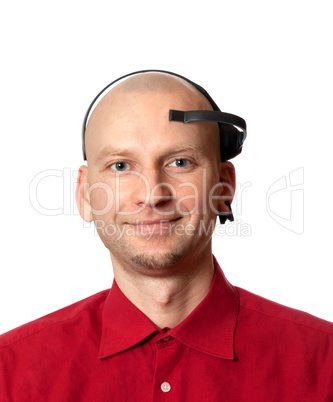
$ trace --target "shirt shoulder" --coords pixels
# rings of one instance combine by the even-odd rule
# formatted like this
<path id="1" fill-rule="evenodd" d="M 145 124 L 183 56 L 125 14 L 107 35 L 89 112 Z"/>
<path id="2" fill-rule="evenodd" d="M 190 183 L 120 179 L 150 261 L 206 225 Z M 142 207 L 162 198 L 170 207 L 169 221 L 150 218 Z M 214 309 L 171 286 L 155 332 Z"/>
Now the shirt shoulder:
<path id="1" fill-rule="evenodd" d="M 333 341 L 333 323 L 319 318 L 305 312 L 289 307 L 283 305 L 252 293 L 241 288 L 237 287 L 240 298 L 240 308 L 259 317 L 260 315 L 260 320 L 269 319 L 274 320 L 278 326 L 284 325 L 287 326 L 289 325 L 311 329 L 316 332 L 320 332 L 325 333 L 332 337 Z"/>
<path id="2" fill-rule="evenodd" d="M 44 316 L 28 323 L 22 325 L 1 335 L 0 336 L 0 351 L 5 348 L 18 342 L 25 340 L 29 340 L 33 337 L 46 331 L 54 331 L 60 326 L 65 325 L 84 313 L 88 316 L 102 310 L 106 299 L 109 293 L 109 290 L 105 290 L 58 310 Z"/>

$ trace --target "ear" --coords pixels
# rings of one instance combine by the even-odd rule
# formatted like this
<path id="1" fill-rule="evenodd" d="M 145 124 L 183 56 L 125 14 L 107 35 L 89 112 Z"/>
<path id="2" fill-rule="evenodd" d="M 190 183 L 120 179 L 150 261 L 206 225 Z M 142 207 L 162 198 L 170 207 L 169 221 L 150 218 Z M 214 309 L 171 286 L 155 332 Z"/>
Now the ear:
<path id="1" fill-rule="evenodd" d="M 88 176 L 88 167 L 84 165 L 80 167 L 79 172 L 75 195 L 76 203 L 80 214 L 83 220 L 87 222 L 92 222 L 93 218 L 91 211 L 90 199 L 89 194 L 89 185 L 87 176 Z"/>
<path id="2" fill-rule="evenodd" d="M 222 185 L 220 188 L 220 195 L 218 203 L 218 209 L 222 212 L 226 213 L 229 212 L 229 209 L 225 202 L 226 201 L 232 202 L 235 193 L 236 185 L 236 180 L 235 169 L 232 163 L 228 161 L 224 162 L 220 162 L 219 169 L 220 182 Z"/>

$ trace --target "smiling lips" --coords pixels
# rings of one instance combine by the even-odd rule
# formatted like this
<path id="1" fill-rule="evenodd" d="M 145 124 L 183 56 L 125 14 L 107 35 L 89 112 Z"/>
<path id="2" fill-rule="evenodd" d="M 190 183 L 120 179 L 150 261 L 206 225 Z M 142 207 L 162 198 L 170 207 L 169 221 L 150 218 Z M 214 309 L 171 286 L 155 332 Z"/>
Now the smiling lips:
<path id="1" fill-rule="evenodd" d="M 149 233 L 160 232 L 164 230 L 169 230 L 175 223 L 181 219 L 181 217 L 177 217 L 179 218 L 169 219 L 161 219 L 151 220 L 139 221 L 134 223 L 130 223 L 128 222 L 125 224 L 132 226 L 136 229 L 143 233 Z"/>

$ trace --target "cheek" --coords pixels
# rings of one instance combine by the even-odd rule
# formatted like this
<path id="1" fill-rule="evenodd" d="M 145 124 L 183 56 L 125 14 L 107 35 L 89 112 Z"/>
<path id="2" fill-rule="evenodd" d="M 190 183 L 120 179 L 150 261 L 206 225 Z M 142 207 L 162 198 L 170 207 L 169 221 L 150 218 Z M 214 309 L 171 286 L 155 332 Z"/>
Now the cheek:
<path id="1" fill-rule="evenodd" d="M 211 183 L 208 194 L 208 200 L 210 208 L 214 210 L 214 212 L 217 212 L 218 208 L 219 200 L 221 199 L 221 195 L 223 188 L 223 184 L 219 182 L 217 183 Z"/>
<path id="2" fill-rule="evenodd" d="M 133 202 L 133 183 L 130 181 L 124 182 L 120 181 L 111 185 L 104 182 L 95 183 L 90 190 L 90 203 L 93 210 L 93 214 L 100 217 L 104 216 L 103 220 L 110 221 L 112 216 L 115 216 L 119 214 L 123 215 L 135 213 L 138 207 Z"/>
<path id="3" fill-rule="evenodd" d="M 218 202 L 218 197 L 221 193 L 221 187 L 218 176 L 211 174 L 212 175 L 207 174 L 196 178 L 189 183 L 184 183 L 180 185 L 177 194 L 177 205 L 182 212 L 189 212 L 192 214 L 203 215 L 210 219 L 214 215 L 216 214 Z"/>
<path id="4" fill-rule="evenodd" d="M 115 202 L 115 198 L 113 189 L 105 183 L 96 183 L 90 187 L 90 203 L 93 210 L 93 215 L 103 215 L 107 214 L 114 208 Z"/>
<path id="5" fill-rule="evenodd" d="M 177 208 L 179 212 L 185 213 L 189 213 L 197 215 L 200 214 L 205 213 L 208 198 L 206 197 L 208 196 L 205 185 L 205 180 L 201 177 L 195 178 L 197 179 L 192 179 L 188 182 L 180 184 L 177 190 Z"/>
<path id="6" fill-rule="evenodd" d="M 132 203 L 133 199 L 133 192 L 136 187 L 135 185 L 135 181 L 131 180 L 131 178 L 128 180 L 119 180 L 113 187 L 114 194 L 115 198 L 115 204 L 120 207 L 118 208 L 121 210 L 125 208 L 126 210 L 126 206 L 127 206 Z"/>

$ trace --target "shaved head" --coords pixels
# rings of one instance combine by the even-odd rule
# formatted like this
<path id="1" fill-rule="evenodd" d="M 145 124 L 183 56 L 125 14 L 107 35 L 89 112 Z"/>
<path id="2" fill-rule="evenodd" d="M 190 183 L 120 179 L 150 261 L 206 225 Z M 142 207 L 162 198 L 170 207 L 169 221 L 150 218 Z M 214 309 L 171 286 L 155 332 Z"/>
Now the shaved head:
<path id="1" fill-rule="evenodd" d="M 181 86 L 186 88 L 195 95 L 201 98 L 206 107 L 210 110 L 213 108 L 207 98 L 191 84 L 187 81 L 179 77 L 164 73 L 153 72 L 151 73 L 143 73 L 132 76 L 127 79 L 118 85 L 116 88 L 122 88 L 126 92 L 136 92 L 143 93 L 164 92 L 177 91 Z"/>
<path id="2" fill-rule="evenodd" d="M 159 72 L 148 72 L 136 74 L 127 78 L 119 83 L 113 88 L 111 89 L 105 97 L 117 90 L 122 90 L 125 92 L 131 92 L 146 93 L 175 91 L 182 86 L 185 87 L 194 94 L 200 97 L 205 104 L 209 109 L 212 109 L 211 105 L 207 98 L 198 90 L 194 86 L 184 79 L 170 74 Z"/>
<path id="3" fill-rule="evenodd" d="M 120 98 L 126 98 L 134 94 L 151 95 L 156 94 L 179 93 L 179 98 L 187 97 L 193 99 L 193 106 L 188 109 L 213 110 L 212 106 L 205 96 L 191 84 L 182 78 L 165 73 L 155 72 L 147 72 L 134 75 L 122 81 L 108 92 L 97 104 L 90 117 L 87 124 L 85 143 L 86 141 L 87 156 L 89 152 L 89 144 L 95 131 L 97 120 L 101 118 L 105 114 L 107 109 L 108 113 L 112 113 L 112 105 Z M 176 107 L 170 105 L 170 109 Z"/>
<path id="4" fill-rule="evenodd" d="M 142 93 L 151 92 L 162 91 L 160 92 L 170 91 L 174 89 L 176 82 L 184 84 L 186 82 L 177 77 L 172 76 L 164 73 L 142 73 L 130 77 L 118 85 L 126 92 L 138 92 Z"/>

